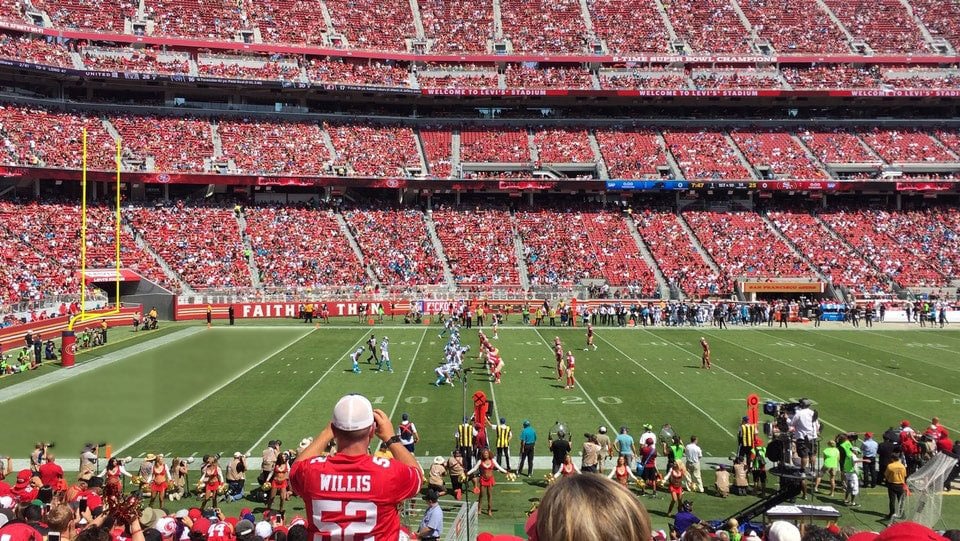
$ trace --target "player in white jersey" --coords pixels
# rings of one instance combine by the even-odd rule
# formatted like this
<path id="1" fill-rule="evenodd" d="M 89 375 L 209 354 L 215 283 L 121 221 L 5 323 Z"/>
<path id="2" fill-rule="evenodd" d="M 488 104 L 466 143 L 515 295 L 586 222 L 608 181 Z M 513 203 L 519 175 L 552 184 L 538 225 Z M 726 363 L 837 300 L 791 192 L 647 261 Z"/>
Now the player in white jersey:
<path id="1" fill-rule="evenodd" d="M 359 364 L 359 359 L 363 354 L 366 348 L 362 347 L 358 347 L 356 351 L 350 355 L 352 362 L 352 371 L 357 374 L 362 373 Z"/>
<path id="2" fill-rule="evenodd" d="M 380 358 L 377 364 L 377 371 L 383 371 L 385 363 L 386 371 L 393 373 L 392 365 L 389 352 L 389 337 L 384 336 L 380 344 Z"/>

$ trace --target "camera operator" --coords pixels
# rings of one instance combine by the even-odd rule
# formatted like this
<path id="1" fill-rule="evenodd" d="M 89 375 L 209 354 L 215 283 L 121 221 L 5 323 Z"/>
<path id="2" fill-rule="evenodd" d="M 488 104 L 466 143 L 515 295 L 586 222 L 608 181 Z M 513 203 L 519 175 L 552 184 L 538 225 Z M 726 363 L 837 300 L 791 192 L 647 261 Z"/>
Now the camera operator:
<path id="1" fill-rule="evenodd" d="M 261 472 L 258 477 L 258 485 L 263 485 L 272 472 L 276 464 L 282 442 L 279 440 L 269 440 L 267 448 L 263 450 Z"/>
<path id="2" fill-rule="evenodd" d="M 81 475 L 87 472 L 90 472 L 96 474 L 99 468 L 98 467 L 98 446 L 88 443 L 84 447 L 80 457 L 80 463 L 79 472 Z"/>
<path id="3" fill-rule="evenodd" d="M 235 452 L 227 470 L 226 479 L 228 486 L 228 500 L 233 501 L 237 501 L 243 498 L 244 487 L 245 483 L 245 472 L 247 471 L 246 456 L 239 452 Z"/>
<path id="4" fill-rule="evenodd" d="M 810 407 L 812 403 L 809 399 L 803 398 L 798 401 L 796 409 L 790 421 L 790 428 L 796 440 L 797 453 L 801 461 L 801 467 L 805 470 L 811 469 L 811 461 L 816 455 L 816 444 L 819 434 L 819 427 L 818 413 Z"/>
<path id="5" fill-rule="evenodd" d="M 50 446 L 48 443 L 42 442 L 38 442 L 30 456 L 30 467 L 31 471 L 38 472 L 40 467 L 44 462 L 44 456 Z"/>

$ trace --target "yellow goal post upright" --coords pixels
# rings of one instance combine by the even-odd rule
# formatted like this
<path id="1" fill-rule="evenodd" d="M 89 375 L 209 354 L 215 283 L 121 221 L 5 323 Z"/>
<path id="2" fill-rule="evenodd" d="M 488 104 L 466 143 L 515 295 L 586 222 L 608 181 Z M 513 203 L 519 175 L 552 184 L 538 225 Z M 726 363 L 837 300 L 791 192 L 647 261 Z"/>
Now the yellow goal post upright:
<path id="1" fill-rule="evenodd" d="M 76 341 L 75 331 L 76 325 L 102 317 L 120 313 L 121 255 L 121 142 L 119 137 L 116 141 L 115 168 L 116 166 L 114 239 L 115 251 L 115 293 L 114 306 L 111 310 L 88 315 L 86 307 L 87 265 L 87 159 L 88 155 L 87 130 L 85 126 L 82 130 L 81 208 L 80 239 L 80 313 L 72 316 L 69 321 L 67 329 L 62 334 L 62 366 L 69 368 L 75 364 Z"/>

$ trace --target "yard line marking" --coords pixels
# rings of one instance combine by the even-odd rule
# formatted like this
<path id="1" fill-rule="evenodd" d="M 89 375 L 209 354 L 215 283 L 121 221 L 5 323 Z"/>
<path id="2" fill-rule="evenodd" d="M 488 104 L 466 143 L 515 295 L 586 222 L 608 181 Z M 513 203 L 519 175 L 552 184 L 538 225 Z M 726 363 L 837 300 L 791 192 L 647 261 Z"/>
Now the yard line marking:
<path id="1" fill-rule="evenodd" d="M 585 397 L 601 416 L 604 421 L 612 432 L 616 434 L 616 429 L 614 424 L 609 419 L 599 407 L 580 382 L 577 382 L 578 389 L 583 393 Z M 538 328 L 534 328 L 534 330 L 547 349 L 552 351 L 549 342 L 543 337 Z"/>
<path id="2" fill-rule="evenodd" d="M 330 373 L 337 367 L 340 361 L 350 355 L 358 345 L 362 343 L 366 337 L 366 330 L 363 331 L 359 340 L 342 356 L 331 364 L 331 365 L 303 395 L 256 441 L 245 453 L 252 453 L 255 448 L 274 430 L 322 381 Z"/>
<path id="3" fill-rule="evenodd" d="M 400 389 L 397 394 L 395 402 L 388 417 L 392 419 L 396 411 L 401 396 L 417 358 L 428 329 L 425 328 L 420 341 L 409 364 L 408 369 L 404 378 Z"/>
<path id="4" fill-rule="evenodd" d="M 132 440 L 112 452 L 116 455 L 118 455 L 123 451 L 183 414 L 193 407 L 226 387 L 259 366 L 310 335 L 314 331 L 311 329 L 260 360 L 232 378 L 207 393 L 198 399 L 185 406 L 159 423 L 152 426 Z"/>
<path id="5" fill-rule="evenodd" d="M 904 379 L 910 382 L 925 386 L 930 388 L 953 396 L 960 397 L 960 394 L 914 379 L 910 378 L 879 368 L 874 367 L 855 360 L 844 357 L 821 350 L 815 347 L 809 346 L 799 343 L 794 342 L 801 347 L 818 351 L 839 359 L 872 369 L 880 370 L 882 372 L 889 375 Z M 792 342 L 791 340 L 783 339 L 788 342 Z M 912 375 L 910 372 L 908 375 Z"/>
<path id="6" fill-rule="evenodd" d="M 928 417 L 906 409 L 895 406 L 886 401 L 856 390 L 831 380 L 821 377 L 813 372 L 794 367 L 803 373 L 831 384 L 874 401 L 921 419 Z M 768 358 L 776 362 L 789 366 L 786 362 L 780 360 L 770 355 L 765 354 L 748 347 L 717 336 L 713 334 L 707 333 L 712 336 L 758 355 Z M 942 426 L 954 432 L 956 429 L 946 425 Z M 880 375 L 876 372 L 875 375 Z"/>
<path id="7" fill-rule="evenodd" d="M 784 399 L 733 372 L 726 369 L 718 365 L 715 362 L 711 364 L 723 372 L 735 378 L 760 391 L 766 396 L 773 399 L 785 403 Z M 820 422 L 833 428 L 840 432 L 846 432 L 845 430 L 827 421 L 820 417 Z M 676 348 L 688 354 L 696 359 L 701 358 L 697 354 L 675 344 Z M 657 338 L 661 338 L 660 336 L 646 329 L 642 329 L 646 332 Z M 778 371 L 776 375 L 782 375 Z"/>
<path id="8" fill-rule="evenodd" d="M 708 413 L 651 371 L 649 370 L 614 344 L 601 336 L 598 336 L 599 339 L 605 342 L 627 359 L 635 364 L 679 397 L 701 413 L 716 425 L 725 433 L 731 437 L 735 437 L 735 434 L 729 430 Z M 682 349 L 679 345 L 675 347 Z M 645 332 L 649 332 L 644 329 Z"/>

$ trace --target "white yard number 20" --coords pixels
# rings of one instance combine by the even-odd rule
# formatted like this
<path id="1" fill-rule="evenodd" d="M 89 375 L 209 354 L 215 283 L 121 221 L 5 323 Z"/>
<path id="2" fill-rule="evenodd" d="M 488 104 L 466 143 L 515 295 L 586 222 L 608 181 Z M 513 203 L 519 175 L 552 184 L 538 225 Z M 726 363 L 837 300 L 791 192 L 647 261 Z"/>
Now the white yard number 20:
<path id="1" fill-rule="evenodd" d="M 347 541 L 372 540 L 374 536 L 362 536 L 369 533 L 375 528 L 377 520 L 377 505 L 368 501 L 358 501 L 344 502 L 337 500 L 313 500 L 313 521 L 321 535 L 321 539 L 329 539 L 333 541 Z M 329 522 L 322 520 L 323 513 L 332 514 L 341 517 L 345 521 L 352 521 L 349 525 L 344 528 L 338 522 Z M 323 537 L 325 533 L 327 537 Z"/>

